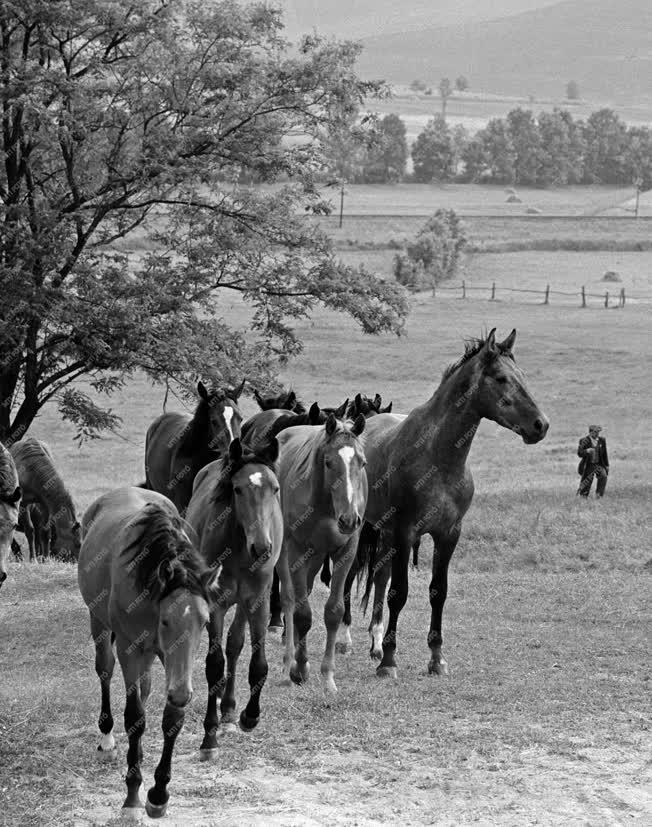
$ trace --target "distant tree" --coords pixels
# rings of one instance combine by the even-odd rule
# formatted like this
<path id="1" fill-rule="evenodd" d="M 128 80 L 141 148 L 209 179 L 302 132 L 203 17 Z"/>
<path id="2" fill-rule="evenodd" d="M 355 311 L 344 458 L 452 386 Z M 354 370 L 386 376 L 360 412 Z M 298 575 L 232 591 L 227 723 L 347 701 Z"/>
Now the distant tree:
<path id="1" fill-rule="evenodd" d="M 449 78 L 445 77 L 440 80 L 439 87 L 439 92 L 442 104 L 442 117 L 446 118 L 446 112 L 447 102 L 453 91 L 453 89 Z"/>
<path id="2" fill-rule="evenodd" d="M 454 210 L 438 209 L 422 227 L 414 240 L 407 243 L 404 254 L 395 257 L 394 272 L 398 281 L 413 290 L 422 289 L 428 286 L 433 286 L 455 274 L 461 253 L 466 243 L 466 237 L 463 224 Z"/>
<path id="3" fill-rule="evenodd" d="M 480 180 L 488 173 L 489 165 L 485 145 L 482 136 L 477 135 L 468 141 L 464 147 L 461 155 L 461 159 L 464 169 L 463 175 L 465 181 L 472 182 L 476 182 Z"/>
<path id="4" fill-rule="evenodd" d="M 392 183 L 401 180 L 405 172 L 408 153 L 405 124 L 397 114 L 388 114 L 382 118 L 378 125 L 376 144 L 371 147 L 365 160 L 362 172 L 363 180 L 368 183 Z"/>
<path id="5" fill-rule="evenodd" d="M 415 179 L 420 182 L 428 183 L 434 180 L 446 181 L 452 177 L 455 154 L 450 130 L 442 115 L 437 115 L 417 137 L 412 147 L 412 156 Z"/>
<path id="6" fill-rule="evenodd" d="M 515 182 L 515 170 L 516 154 L 509 129 L 505 120 L 497 118 L 490 120 L 486 127 L 476 134 L 477 139 L 481 141 L 484 157 L 486 161 L 487 169 L 490 179 L 497 183 L 511 184 Z"/>
<path id="7" fill-rule="evenodd" d="M 410 85 L 410 89 L 417 92 L 422 92 L 426 90 L 427 84 L 423 80 L 419 79 L 414 79 Z"/>
<path id="8" fill-rule="evenodd" d="M 461 75 L 456 78 L 455 83 L 455 89 L 460 92 L 463 92 L 469 89 L 469 84 L 467 78 L 463 75 Z"/>
<path id="9" fill-rule="evenodd" d="M 460 171 L 460 167 L 463 163 L 463 158 L 466 147 L 470 139 L 467 129 L 461 124 L 456 124 L 451 131 L 451 137 L 454 155 L 453 160 L 453 174 L 456 178 Z"/>
<path id="10" fill-rule="evenodd" d="M 644 126 L 629 127 L 627 135 L 628 144 L 625 156 L 624 170 L 627 183 L 631 183 L 643 190 L 652 189 L 652 130 Z"/>
<path id="11" fill-rule="evenodd" d="M 586 145 L 584 134 L 584 124 L 582 120 L 574 121 L 571 114 L 568 110 L 559 110 L 559 117 L 564 121 L 568 134 L 567 179 L 568 184 L 580 184 L 584 178 L 585 167 Z"/>
<path id="12" fill-rule="evenodd" d="M 570 80 L 566 86 L 566 98 L 569 100 L 580 100 L 580 92 L 578 83 L 574 80 Z"/>
<path id="13" fill-rule="evenodd" d="M 531 111 L 518 108 L 509 112 L 507 116 L 507 126 L 514 151 L 514 182 L 523 185 L 533 186 L 537 183 L 541 152 L 541 141 L 537 122 Z"/>
<path id="14" fill-rule="evenodd" d="M 541 186 L 558 186 L 581 181 L 583 174 L 583 165 L 584 145 L 581 139 L 581 131 L 574 122 L 569 112 L 556 109 L 551 113 L 543 111 L 538 117 L 540 144 L 538 176 L 537 183 Z"/>
<path id="15" fill-rule="evenodd" d="M 627 179 L 626 171 L 628 138 L 626 125 L 612 109 L 604 108 L 591 114 L 584 125 L 583 134 L 586 143 L 585 158 L 585 181 L 589 183 L 618 184 L 625 183 Z"/>

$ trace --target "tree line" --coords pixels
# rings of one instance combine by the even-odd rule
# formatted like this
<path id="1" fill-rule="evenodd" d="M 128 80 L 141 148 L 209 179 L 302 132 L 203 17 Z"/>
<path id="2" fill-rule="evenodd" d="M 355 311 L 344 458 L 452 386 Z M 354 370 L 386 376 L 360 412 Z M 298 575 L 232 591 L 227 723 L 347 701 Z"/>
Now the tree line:
<path id="1" fill-rule="evenodd" d="M 347 156 L 347 180 L 358 183 L 387 183 L 409 180 L 425 183 L 436 181 L 481 182 L 542 187 L 584 184 L 638 185 L 642 189 L 652 188 L 652 130 L 644 126 L 627 126 L 612 109 L 604 108 L 593 113 L 585 120 L 575 120 L 569 111 L 560 109 L 535 115 L 532 111 L 516 107 L 503 118 L 492 118 L 485 127 L 472 136 L 462 125 L 451 126 L 442 115 L 436 115 L 416 138 L 409 154 L 405 126 L 399 115 L 389 114 L 378 121 L 376 139 L 370 145 Z M 410 153 L 414 170 L 411 176 L 406 175 L 407 161 Z"/>

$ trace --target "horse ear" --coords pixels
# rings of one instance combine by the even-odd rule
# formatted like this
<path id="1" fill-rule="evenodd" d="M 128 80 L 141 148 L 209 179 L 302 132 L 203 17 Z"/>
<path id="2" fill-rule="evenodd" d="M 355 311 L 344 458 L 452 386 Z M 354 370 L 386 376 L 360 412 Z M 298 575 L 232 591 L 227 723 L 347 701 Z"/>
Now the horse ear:
<path id="1" fill-rule="evenodd" d="M 351 433 L 357 437 L 365 430 L 366 420 L 363 414 L 358 414 L 351 429 Z"/>
<path id="2" fill-rule="evenodd" d="M 390 402 L 385 408 L 383 412 L 386 413 L 391 413 L 392 411 L 393 405 L 393 401 L 390 401 Z"/>
<path id="3" fill-rule="evenodd" d="M 297 400 L 296 394 L 292 389 L 286 397 L 285 406 L 288 410 L 292 410 Z"/>
<path id="4" fill-rule="evenodd" d="M 349 404 L 349 398 L 347 397 L 344 403 L 340 407 L 333 411 L 334 416 L 340 419 L 344 417 L 347 411 Z"/>
<path id="5" fill-rule="evenodd" d="M 498 345 L 499 349 L 504 353 L 508 354 L 512 352 L 512 351 L 516 336 L 516 329 L 513 329 L 512 331 L 506 339 Z"/>
<path id="6" fill-rule="evenodd" d="M 327 435 L 330 436 L 335 432 L 337 425 L 337 420 L 335 414 L 331 412 L 328 416 L 326 421 L 325 428 Z"/>
<path id="7" fill-rule="evenodd" d="M 20 501 L 22 494 L 21 487 L 17 486 L 12 494 L 9 496 L 8 501 L 11 504 L 16 504 Z"/>
<path id="8" fill-rule="evenodd" d="M 229 444 L 229 459 L 231 463 L 235 463 L 239 462 L 242 456 L 242 446 L 239 438 L 237 437 Z"/>
<path id="9" fill-rule="evenodd" d="M 362 404 L 362 397 L 360 393 L 357 393 L 354 398 L 354 402 L 355 408 L 359 410 L 361 408 Z"/>
<path id="10" fill-rule="evenodd" d="M 497 348 L 495 340 L 495 336 L 496 328 L 493 328 L 488 335 L 485 342 L 485 348 L 488 353 L 494 354 L 497 352 Z"/>
<path id="11" fill-rule="evenodd" d="M 320 424 L 320 414 L 321 412 L 318 403 L 314 402 L 311 406 L 308 413 L 308 421 L 310 425 L 316 425 Z"/>
<path id="12" fill-rule="evenodd" d="M 376 393 L 372 404 L 374 408 L 378 411 L 380 411 L 380 409 L 382 402 L 382 398 L 380 394 Z"/>
<path id="13" fill-rule="evenodd" d="M 278 459 L 279 453 L 279 443 L 275 436 L 273 436 L 259 453 L 260 458 L 269 464 L 273 464 Z"/>
<path id="14" fill-rule="evenodd" d="M 205 386 L 201 380 L 197 383 L 197 390 L 198 394 L 203 401 L 208 401 L 209 395 L 207 390 Z"/>
<path id="15" fill-rule="evenodd" d="M 244 389 L 246 382 L 246 378 L 242 380 L 241 384 L 228 393 L 229 397 L 235 401 L 237 401 Z"/>
<path id="16" fill-rule="evenodd" d="M 253 394 L 254 398 L 258 404 L 261 409 L 264 409 L 264 401 L 260 395 L 257 389 L 254 389 Z"/>

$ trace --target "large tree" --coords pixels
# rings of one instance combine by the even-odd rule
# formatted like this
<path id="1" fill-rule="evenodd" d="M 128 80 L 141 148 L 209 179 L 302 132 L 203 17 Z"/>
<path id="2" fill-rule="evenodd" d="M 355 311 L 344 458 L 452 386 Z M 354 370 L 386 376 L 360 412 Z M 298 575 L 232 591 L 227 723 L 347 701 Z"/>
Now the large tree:
<path id="1" fill-rule="evenodd" d="M 363 171 L 363 180 L 368 183 L 394 183 L 401 180 L 405 172 L 408 153 L 405 124 L 398 115 L 389 113 L 379 121 L 377 139 L 370 149 L 365 160 Z"/>
<path id="2" fill-rule="evenodd" d="M 401 289 L 337 261 L 329 240 L 309 218 L 327 209 L 314 183 L 324 161 L 321 141 L 332 118 L 347 118 L 376 87 L 360 81 L 354 71 L 358 47 L 307 36 L 293 53 L 283 39 L 280 13 L 264 3 L 103 0 L 5 0 L 0 6 L 0 80 L 3 166 L 0 172 L 0 284 L 4 293 L 0 316 L 0 439 L 14 439 L 25 431 L 43 405 L 58 397 L 63 414 L 91 432 L 115 421 L 73 383 L 82 376 L 98 391 L 110 391 L 138 368 L 157 380 L 188 382 L 199 373 L 227 382 L 240 378 L 270 379 L 279 361 L 301 347 L 290 325 L 320 303 L 353 314 L 365 331 L 400 330 L 407 307 Z M 237 330 L 219 315 L 219 298 L 229 292 L 240 295 L 252 310 L 249 322 Z M 148 252 L 137 258 L 121 253 L 115 242 L 138 230 Z M 285 181 L 274 187 L 242 187 L 243 176 L 266 182 Z"/>
<path id="3" fill-rule="evenodd" d="M 443 181 L 449 180 L 454 172 L 455 151 L 450 130 L 442 114 L 431 120 L 417 137 L 411 149 L 415 180 L 421 182 L 428 183 L 434 180 Z"/>

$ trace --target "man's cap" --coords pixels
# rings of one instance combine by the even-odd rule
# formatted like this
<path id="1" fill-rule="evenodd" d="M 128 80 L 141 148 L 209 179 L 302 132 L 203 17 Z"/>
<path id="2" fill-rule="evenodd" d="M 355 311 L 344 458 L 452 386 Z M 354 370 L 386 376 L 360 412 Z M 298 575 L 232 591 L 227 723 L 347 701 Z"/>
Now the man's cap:
<path id="1" fill-rule="evenodd" d="M 598 432 L 602 430 L 602 427 L 599 425 L 591 424 L 593 425 L 589 425 L 589 431 L 598 431 Z"/>

